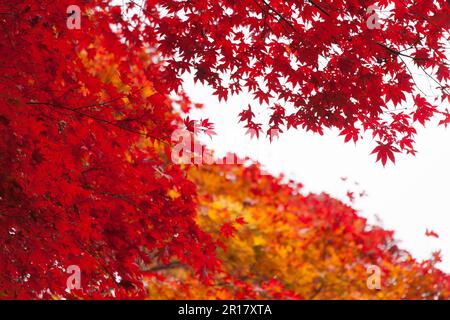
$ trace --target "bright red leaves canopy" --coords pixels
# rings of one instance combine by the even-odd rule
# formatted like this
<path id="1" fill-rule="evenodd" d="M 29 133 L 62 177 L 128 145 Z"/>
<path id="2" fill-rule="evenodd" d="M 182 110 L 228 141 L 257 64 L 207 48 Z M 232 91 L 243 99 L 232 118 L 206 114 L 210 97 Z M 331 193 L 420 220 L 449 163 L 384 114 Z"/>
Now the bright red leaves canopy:
<path id="1" fill-rule="evenodd" d="M 270 107 L 271 115 L 266 124 L 267 130 L 300 127 L 320 133 L 326 128 L 336 128 L 342 131 L 346 141 L 357 141 L 366 130 L 385 148 L 375 148 L 374 153 L 382 152 L 378 159 L 385 159 L 386 151 L 389 159 L 394 159 L 392 151 L 414 153 L 413 144 L 416 123 L 425 124 L 435 113 L 448 120 L 448 112 L 438 108 L 442 101 L 450 101 L 448 48 L 450 5 L 447 0 L 427 1 L 398 0 L 374 1 L 344 0 L 332 1 L 274 1 L 262 0 L 240 1 L 231 0 L 209 1 L 155 1 L 150 1 L 143 12 L 150 24 L 144 27 L 147 40 L 156 42 L 160 50 L 168 59 L 167 75 L 175 79 L 186 71 L 194 72 L 196 79 L 213 87 L 220 99 L 226 99 L 229 94 L 244 91 L 252 93 L 257 101 Z M 416 68 L 436 90 L 436 101 L 432 104 L 425 102 L 423 88 L 417 86 L 412 67 Z M 241 119 L 251 130 L 261 130 L 261 125 L 247 113 L 241 115 Z M 380 28 L 371 28 L 369 18 L 375 4 L 378 9 Z M 412 93 L 417 97 L 412 101 L 408 100 L 407 108 L 398 108 Z M 179 82 L 175 81 L 171 86 L 178 89 Z"/>

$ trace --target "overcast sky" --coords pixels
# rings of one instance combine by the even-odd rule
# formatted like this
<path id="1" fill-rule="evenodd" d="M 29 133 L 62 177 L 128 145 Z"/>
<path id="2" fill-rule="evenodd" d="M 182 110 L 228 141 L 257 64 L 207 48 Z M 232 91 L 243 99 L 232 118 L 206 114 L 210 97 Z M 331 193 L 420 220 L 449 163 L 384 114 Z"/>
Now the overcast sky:
<path id="1" fill-rule="evenodd" d="M 450 225 L 450 170 L 450 129 L 429 125 L 425 129 L 420 126 L 416 141 L 417 156 L 397 156 L 396 165 L 387 164 L 385 169 L 380 163 L 375 163 L 375 156 L 370 154 L 376 143 L 369 138 L 356 144 L 348 143 L 334 131 L 327 131 L 323 137 L 300 130 L 289 131 L 281 134 L 279 139 L 270 144 L 268 140 L 251 141 L 242 124 L 238 124 L 238 113 L 250 103 L 255 113 L 259 113 L 258 103 L 246 94 L 231 97 L 227 102 L 219 102 L 210 88 L 194 83 L 190 77 L 185 77 L 184 88 L 190 97 L 196 102 L 205 103 L 203 110 L 196 110 L 191 113 L 191 119 L 209 118 L 215 124 L 217 135 L 202 140 L 219 155 L 224 155 L 228 151 L 258 159 L 268 171 L 276 174 L 283 173 L 289 177 L 305 185 L 305 191 L 318 193 L 325 192 L 348 203 L 346 195 L 348 190 L 358 193 L 364 189 L 369 196 L 356 200 L 353 205 L 371 223 L 381 223 L 385 228 L 394 230 L 401 247 L 409 251 L 418 259 L 429 258 L 434 250 L 442 250 L 443 262 L 438 265 L 443 270 L 450 272 L 450 236 L 448 232 Z M 425 232 L 427 228 L 438 233 L 439 239 L 426 237 Z M 347 181 L 342 181 L 340 177 L 348 177 Z M 377 215 L 382 221 L 377 222 Z"/>

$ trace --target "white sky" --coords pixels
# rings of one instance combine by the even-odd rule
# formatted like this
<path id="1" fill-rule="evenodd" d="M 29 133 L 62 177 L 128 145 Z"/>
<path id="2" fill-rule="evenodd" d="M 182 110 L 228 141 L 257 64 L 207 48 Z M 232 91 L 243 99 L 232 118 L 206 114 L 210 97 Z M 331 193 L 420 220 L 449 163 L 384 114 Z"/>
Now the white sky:
<path id="1" fill-rule="evenodd" d="M 385 169 L 380 163 L 375 163 L 375 156 L 370 154 L 375 145 L 370 137 L 356 144 L 344 142 L 343 137 L 338 137 L 337 132 L 327 131 L 324 136 L 316 135 L 300 130 L 293 130 L 280 134 L 280 138 L 270 144 L 268 139 L 250 140 L 242 124 L 238 124 L 238 113 L 251 102 L 253 111 L 258 115 L 258 103 L 246 94 L 230 97 L 226 103 L 218 101 L 210 88 L 194 83 L 191 77 L 187 76 L 184 79 L 184 89 L 194 102 L 199 102 L 205 105 L 204 109 L 192 111 L 190 117 L 194 119 L 209 118 L 215 125 L 216 137 L 201 140 L 219 155 L 224 155 L 227 151 L 259 160 L 269 172 L 276 174 L 283 172 L 289 178 L 302 183 L 305 187 L 304 191 L 317 193 L 325 192 L 348 203 L 346 195 L 348 190 L 358 192 L 364 190 L 368 193 L 368 197 L 357 199 L 352 206 L 359 210 L 361 216 L 367 217 L 370 223 L 378 223 L 387 229 L 394 230 L 401 247 L 409 251 L 418 259 L 428 258 L 434 250 L 442 250 L 443 262 L 437 266 L 450 273 L 450 234 L 446 232 L 450 226 L 450 169 L 450 130 L 430 124 L 425 129 L 420 126 L 416 141 L 417 156 L 396 156 L 396 165 L 387 164 Z M 426 237 L 425 232 L 427 228 L 439 233 L 439 239 Z M 344 183 L 339 177 L 349 177 Z M 377 222 L 377 216 L 382 220 Z"/>

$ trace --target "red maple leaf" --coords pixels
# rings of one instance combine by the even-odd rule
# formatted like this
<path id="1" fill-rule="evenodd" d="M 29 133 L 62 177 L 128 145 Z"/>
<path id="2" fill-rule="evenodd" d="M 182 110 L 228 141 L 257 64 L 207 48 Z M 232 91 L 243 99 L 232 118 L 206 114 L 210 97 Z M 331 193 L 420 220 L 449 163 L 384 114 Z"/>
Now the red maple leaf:
<path id="1" fill-rule="evenodd" d="M 395 147 L 388 143 L 384 144 L 380 142 L 378 142 L 378 146 L 374 148 L 371 154 L 377 154 L 377 160 L 376 158 L 377 163 L 380 159 L 384 167 L 388 159 L 395 163 L 395 157 L 394 153 L 396 153 L 400 152 L 398 148 Z"/>
<path id="2" fill-rule="evenodd" d="M 236 223 L 243 225 L 247 223 L 244 219 L 243 217 L 237 217 L 235 220 Z"/>
<path id="3" fill-rule="evenodd" d="M 237 230 L 230 222 L 227 222 L 223 224 L 220 229 L 221 234 L 226 238 L 232 237 L 233 235 Z"/>
<path id="4" fill-rule="evenodd" d="M 427 228 L 425 234 L 428 238 L 429 237 L 439 238 L 439 235 L 435 232 L 433 230 L 429 230 Z"/>

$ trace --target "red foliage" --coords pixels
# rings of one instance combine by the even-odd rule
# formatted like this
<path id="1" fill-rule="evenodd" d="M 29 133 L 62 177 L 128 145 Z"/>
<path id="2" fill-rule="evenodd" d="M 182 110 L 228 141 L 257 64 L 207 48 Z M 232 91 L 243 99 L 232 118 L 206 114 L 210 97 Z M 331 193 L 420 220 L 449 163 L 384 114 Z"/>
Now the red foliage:
<path id="1" fill-rule="evenodd" d="M 197 1 L 151 0 L 125 21 L 121 9 L 106 0 L 80 0 L 76 3 L 82 10 L 81 30 L 67 29 L 67 7 L 73 4 L 73 0 L 0 0 L 0 67 L 2 71 L 0 87 L 0 296 L 19 298 L 62 296 L 99 298 L 143 296 L 142 271 L 149 265 L 169 262 L 175 258 L 193 268 L 199 278 L 207 280 L 220 265 L 215 255 L 216 242 L 194 222 L 197 207 L 195 185 L 187 178 L 185 169 L 169 162 L 170 135 L 181 120 L 174 107 L 176 103 L 184 113 L 193 107 L 180 89 L 182 72 L 191 71 L 197 80 L 213 87 L 217 96 L 226 100 L 229 94 L 249 90 L 261 103 L 271 105 L 270 129 L 302 127 L 320 133 L 326 128 L 337 127 L 347 140 L 356 140 L 360 131 L 371 130 L 379 144 L 374 150 L 384 165 L 388 159 L 394 161 L 394 152 L 405 151 L 413 154 L 414 123 L 424 124 L 439 111 L 417 91 L 402 59 L 411 59 L 438 83 L 444 99 L 450 99 L 447 83 L 449 72 L 441 39 L 448 30 L 449 1 L 380 1 L 379 6 L 395 5 L 394 15 L 383 30 L 371 30 L 366 27 L 365 7 L 358 0 L 322 1 Z M 83 272 L 82 290 L 65 293 L 68 265 L 78 265 Z M 386 113 L 388 101 L 397 105 L 414 92 L 417 110 Z M 251 134 L 258 136 L 263 124 L 254 122 L 250 106 L 241 116 Z M 200 125 L 207 134 L 214 134 L 212 123 L 204 119 Z M 221 232 L 230 236 L 232 226 L 227 226 Z M 181 102 L 169 94 L 177 89 Z M 296 111 L 288 113 L 285 105 L 292 105 Z M 128 7 L 136 9 L 137 3 L 130 0 Z M 327 66 L 321 66 L 321 58 L 327 58 Z M 444 113 L 444 124 L 448 124 L 448 113 Z M 221 76 L 230 73 L 229 83 Z"/>
<path id="2" fill-rule="evenodd" d="M 154 39 L 163 54 L 168 57 L 168 68 L 173 76 L 190 69 L 195 73 L 195 79 L 214 88 L 219 98 L 225 99 L 229 93 L 250 92 L 260 104 L 269 106 L 270 114 L 266 130 L 301 127 L 321 134 L 325 128 L 338 128 L 347 141 L 357 141 L 360 134 L 368 130 L 381 147 L 374 150 L 384 164 L 388 159 L 394 161 L 394 152 L 416 153 L 413 147 L 416 121 L 424 125 L 434 115 L 445 115 L 444 124 L 448 123 L 448 114 L 438 108 L 440 101 L 449 100 L 450 63 L 445 53 L 449 29 L 450 4 L 447 0 L 428 1 L 398 0 L 376 1 L 342 0 L 332 1 L 272 1 L 264 0 L 242 1 L 225 0 L 213 1 L 155 1 L 143 11 L 150 24 L 144 27 L 149 39 Z M 426 101 L 422 89 L 417 86 L 411 70 L 411 65 L 416 65 L 440 93 L 433 104 Z M 256 123 L 250 107 L 239 115 L 252 136 L 259 136 L 261 124 Z M 368 28 L 369 16 L 367 9 L 374 5 L 383 13 L 379 28 Z M 415 107 L 397 108 L 410 95 L 415 95 Z M 179 58 L 172 58 L 176 53 Z"/>
<path id="3" fill-rule="evenodd" d="M 78 4 L 86 10 L 101 6 L 102 10 L 82 19 L 82 30 L 66 29 L 66 9 L 73 1 L 1 1 L 2 23 L 0 58 L 2 77 L 0 84 L 0 230 L 0 295 L 17 298 L 48 297 L 52 294 L 70 296 L 66 293 L 67 265 L 78 265 L 82 271 L 82 292 L 72 291 L 72 296 L 110 297 L 112 288 L 116 297 L 136 297 L 145 294 L 142 283 L 141 266 L 159 261 L 166 263 L 173 257 L 191 265 L 203 277 L 218 266 L 214 255 L 215 243 L 195 223 L 195 187 L 178 166 L 167 162 L 154 147 L 155 143 L 168 144 L 177 118 L 168 99 L 167 78 L 162 76 L 159 63 L 148 63 L 139 56 L 139 42 L 136 38 L 126 45 L 110 27 L 111 19 L 121 20 L 120 10 L 102 1 L 83 1 Z M 109 65 L 117 65 L 118 80 L 126 89 L 108 80 L 102 81 L 101 72 L 108 72 Z M 81 58 L 83 52 L 87 52 L 98 73 Z M 142 94 L 144 85 L 158 90 L 149 95 Z M 168 196 L 169 190 L 176 190 L 181 196 L 174 199 Z M 140 144 L 147 139 L 146 147 Z"/>

